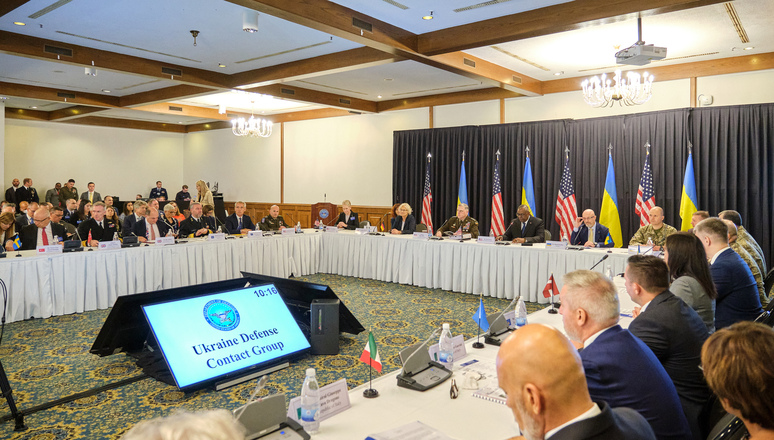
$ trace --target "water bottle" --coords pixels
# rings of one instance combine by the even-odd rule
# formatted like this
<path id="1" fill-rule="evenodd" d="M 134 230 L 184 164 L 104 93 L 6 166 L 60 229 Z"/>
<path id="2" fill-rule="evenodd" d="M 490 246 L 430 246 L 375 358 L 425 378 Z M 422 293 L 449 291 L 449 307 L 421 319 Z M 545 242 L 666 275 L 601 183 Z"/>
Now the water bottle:
<path id="1" fill-rule="evenodd" d="M 654 244 L 651 237 L 649 237 L 646 244 L 648 245 L 646 246 L 652 247 Z"/>
<path id="2" fill-rule="evenodd" d="M 439 341 L 439 362 L 451 371 L 453 367 L 453 348 L 452 337 L 449 323 L 443 323 L 442 330 Z"/>
<path id="3" fill-rule="evenodd" d="M 301 229 L 300 222 L 297 222 L 297 225 L 295 227 L 295 232 L 301 232 Z"/>
<path id="4" fill-rule="evenodd" d="M 517 329 L 526 325 L 527 325 L 527 313 L 526 306 L 523 300 L 520 298 L 517 305 L 515 313 L 515 317 L 516 325 Z"/>
<path id="5" fill-rule="evenodd" d="M 118 233 L 116 232 L 114 232 L 113 241 L 117 241 L 119 240 Z"/>
<path id="6" fill-rule="evenodd" d="M 608 264 L 606 265 L 605 266 L 605 275 L 608 279 L 612 281 L 613 279 L 613 273 L 610 265 Z"/>
<path id="7" fill-rule="evenodd" d="M 301 423 L 307 433 L 312 434 L 316 433 L 319 429 L 319 412 L 320 408 L 319 385 L 316 379 L 316 373 L 314 368 L 308 368 L 306 371 L 306 377 L 302 386 L 301 399 Z"/>

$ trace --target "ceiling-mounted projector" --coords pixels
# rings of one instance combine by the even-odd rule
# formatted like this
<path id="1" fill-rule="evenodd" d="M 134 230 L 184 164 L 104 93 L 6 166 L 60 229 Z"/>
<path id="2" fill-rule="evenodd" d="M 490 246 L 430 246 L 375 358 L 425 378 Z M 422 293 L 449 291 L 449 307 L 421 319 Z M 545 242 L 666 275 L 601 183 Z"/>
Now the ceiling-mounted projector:
<path id="1" fill-rule="evenodd" d="M 663 47 L 657 47 L 652 44 L 646 45 L 642 38 L 642 26 L 641 19 L 639 16 L 637 20 L 638 32 L 638 41 L 631 46 L 617 52 L 615 56 L 617 64 L 636 65 L 640 66 L 648 64 L 654 60 L 660 60 L 666 58 L 667 52 L 667 48 Z"/>

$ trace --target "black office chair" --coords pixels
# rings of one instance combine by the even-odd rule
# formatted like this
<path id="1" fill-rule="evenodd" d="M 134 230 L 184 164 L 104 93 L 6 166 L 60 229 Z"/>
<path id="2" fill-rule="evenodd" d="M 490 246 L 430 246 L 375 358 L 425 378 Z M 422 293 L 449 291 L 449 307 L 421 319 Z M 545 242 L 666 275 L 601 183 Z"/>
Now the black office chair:
<path id="1" fill-rule="evenodd" d="M 427 232 L 427 226 L 424 224 L 421 223 L 417 224 L 415 229 L 417 233 L 418 232 Z"/>
<path id="2" fill-rule="evenodd" d="M 549 230 L 545 229 L 544 231 L 544 235 L 545 239 L 546 242 L 551 240 L 552 236 L 551 232 Z"/>
<path id="3" fill-rule="evenodd" d="M 706 440 L 740 440 L 746 438 L 748 431 L 741 420 L 732 414 L 726 413 L 726 415 L 719 420 L 710 432 Z"/>

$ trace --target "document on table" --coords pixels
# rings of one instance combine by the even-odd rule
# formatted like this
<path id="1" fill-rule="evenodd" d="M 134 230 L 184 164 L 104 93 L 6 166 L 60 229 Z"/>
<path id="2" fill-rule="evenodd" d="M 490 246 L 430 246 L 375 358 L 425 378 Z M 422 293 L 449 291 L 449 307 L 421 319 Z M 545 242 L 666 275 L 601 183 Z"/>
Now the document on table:
<path id="1" fill-rule="evenodd" d="M 415 421 L 406 425 L 366 437 L 366 440 L 454 440 L 454 439 L 433 428 L 426 425 L 419 421 Z"/>

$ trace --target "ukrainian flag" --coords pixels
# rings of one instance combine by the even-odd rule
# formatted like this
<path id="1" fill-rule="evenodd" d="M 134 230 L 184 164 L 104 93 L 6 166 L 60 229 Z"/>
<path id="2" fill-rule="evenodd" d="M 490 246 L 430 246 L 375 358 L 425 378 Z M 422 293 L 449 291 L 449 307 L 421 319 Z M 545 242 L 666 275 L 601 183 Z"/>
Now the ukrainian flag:
<path id="1" fill-rule="evenodd" d="M 681 225 L 681 230 L 684 231 L 688 230 L 692 227 L 691 222 L 692 215 L 697 211 L 697 193 L 695 184 L 695 180 L 693 164 L 692 153 L 690 153 L 687 161 L 682 193 L 679 213 L 682 220 Z"/>
<path id="2" fill-rule="evenodd" d="M 530 162 L 529 156 L 527 156 L 525 166 L 523 181 L 522 197 L 521 204 L 528 206 L 530 214 L 534 216 L 536 211 L 535 196 L 533 183 L 533 179 Z"/>
<path id="3" fill-rule="evenodd" d="M 623 245 L 622 231 L 617 201 L 617 194 L 615 177 L 612 157 L 609 153 L 609 159 L 603 199 L 600 214 L 600 223 L 609 229 L 609 235 L 605 241 L 606 245 L 611 239 L 615 247 L 619 247 Z"/>
<path id="4" fill-rule="evenodd" d="M 463 203 L 469 206 L 467 192 L 466 174 L 465 169 L 465 164 L 464 153 L 463 151 L 462 160 L 461 171 L 459 187 L 458 196 L 458 201 L 457 205 L 463 204 Z"/>

